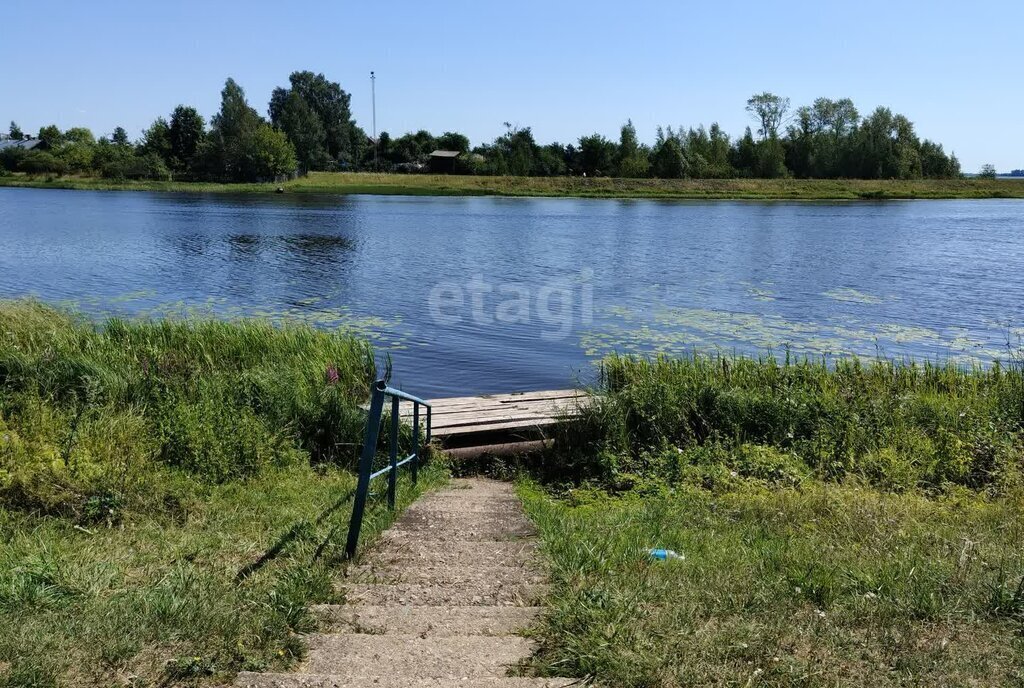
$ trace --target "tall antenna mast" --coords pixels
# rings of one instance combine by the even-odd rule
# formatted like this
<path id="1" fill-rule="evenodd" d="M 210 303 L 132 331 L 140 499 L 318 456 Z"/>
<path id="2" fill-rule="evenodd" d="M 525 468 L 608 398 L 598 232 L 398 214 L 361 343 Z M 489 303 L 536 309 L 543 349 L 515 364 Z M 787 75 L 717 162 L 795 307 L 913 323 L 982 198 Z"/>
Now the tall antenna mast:
<path id="1" fill-rule="evenodd" d="M 378 146 L 376 120 L 375 89 L 375 72 L 371 71 L 370 76 L 371 80 L 372 102 L 372 124 L 374 148 L 374 167 L 376 171 L 379 168 L 378 159 Z"/>

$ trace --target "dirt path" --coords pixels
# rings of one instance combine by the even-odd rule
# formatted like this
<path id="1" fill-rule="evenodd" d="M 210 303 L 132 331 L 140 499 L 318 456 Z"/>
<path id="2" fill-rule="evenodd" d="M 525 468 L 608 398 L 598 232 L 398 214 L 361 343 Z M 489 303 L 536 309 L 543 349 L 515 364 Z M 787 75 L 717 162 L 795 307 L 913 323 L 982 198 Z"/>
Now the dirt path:
<path id="1" fill-rule="evenodd" d="M 460 686 L 466 688 L 538 688 L 568 686 L 571 680 L 507 677 L 508 667 L 530 656 L 534 649 L 533 642 L 516 634 L 535 619 L 540 610 L 535 605 L 546 591 L 544 575 L 535 558 L 535 532 L 510 484 L 484 479 L 455 480 L 447 489 L 427 495 L 411 506 L 362 559 L 361 566 L 351 571 L 344 585 L 347 605 L 323 605 L 317 609 L 335 631 L 309 637 L 310 653 L 295 674 L 240 674 L 235 685 L 241 688 L 341 688 L 351 686 L 374 686 L 379 688 Z"/>

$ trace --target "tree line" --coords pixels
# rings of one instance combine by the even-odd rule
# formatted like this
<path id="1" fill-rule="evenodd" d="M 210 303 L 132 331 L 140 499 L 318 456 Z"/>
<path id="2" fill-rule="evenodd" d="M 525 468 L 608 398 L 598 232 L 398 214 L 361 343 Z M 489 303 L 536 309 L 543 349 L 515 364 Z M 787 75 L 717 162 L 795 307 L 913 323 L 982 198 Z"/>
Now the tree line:
<path id="1" fill-rule="evenodd" d="M 631 120 L 622 125 L 617 142 L 598 134 L 584 135 L 574 142 L 538 144 L 530 128 L 505 123 L 504 132 L 491 142 L 472 147 L 467 136 L 454 131 L 436 135 L 424 130 L 393 137 L 384 131 L 374 142 L 351 116 L 350 95 L 323 75 L 301 70 L 290 75 L 288 85 L 273 89 L 265 118 L 248 103 L 243 88 L 229 77 L 221 93 L 221 108 L 207 123 L 196 109 L 181 104 L 167 117 L 158 117 L 134 143 L 122 127 L 97 140 L 87 128 L 73 128 L 63 132 L 51 124 L 38 131 L 43 151 L 8 147 L 0 153 L 0 166 L 7 170 L 51 174 L 99 174 L 108 178 L 231 181 L 265 181 L 307 171 L 366 170 L 409 172 L 424 171 L 431 152 L 437 149 L 459 151 L 454 172 L 464 174 L 535 176 L 581 175 L 638 178 L 845 178 L 890 179 L 949 178 L 961 175 L 959 160 L 939 143 L 919 138 L 910 119 L 881 106 L 863 117 L 850 99 L 817 98 L 812 104 L 791 109 L 789 99 L 767 92 L 750 96 L 745 107 L 755 125 L 733 139 L 716 122 L 707 127 L 659 127 L 651 144 L 641 142 Z M 22 130 L 11 122 L 10 138 L 23 138 Z"/>

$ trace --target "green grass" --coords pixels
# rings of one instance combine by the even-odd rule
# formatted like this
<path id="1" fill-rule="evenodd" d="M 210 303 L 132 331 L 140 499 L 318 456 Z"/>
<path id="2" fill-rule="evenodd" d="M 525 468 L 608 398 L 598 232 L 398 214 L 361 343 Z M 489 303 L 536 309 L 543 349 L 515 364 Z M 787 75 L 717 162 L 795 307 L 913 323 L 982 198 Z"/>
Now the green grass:
<path id="1" fill-rule="evenodd" d="M 288 193 L 437 195 L 442 196 L 468 196 L 481 195 L 504 196 L 690 199 L 790 200 L 863 200 L 965 198 L 1024 198 L 1024 183 L 1011 180 L 963 179 L 949 180 L 768 180 L 764 179 L 676 180 L 560 177 L 505 177 L 438 175 L 410 175 L 363 173 L 311 173 L 304 177 L 280 184 L 226 184 L 202 182 L 124 182 L 88 177 L 30 177 L 20 174 L 0 176 L 0 186 L 73 189 L 113 190 L 186 191 L 217 193 L 269 193 L 280 187 Z"/>
<path id="2" fill-rule="evenodd" d="M 308 609 L 311 603 L 340 601 L 331 586 L 340 564 L 351 506 L 352 475 L 335 469 L 296 466 L 270 470 L 247 480 L 200 487 L 172 513 L 132 514 L 115 527 L 79 525 L 66 518 L 43 517 L 0 508 L 0 637 L 0 685 L 4 687 L 221 685 L 237 671 L 287 667 L 303 654 L 303 642 L 292 633 L 313 631 L 318 623 Z M 364 524 L 363 545 L 386 527 L 392 515 L 376 500 Z M 236 575 L 281 541 L 286 545 L 274 559 L 241 581 Z M 442 483 L 444 475 L 436 465 L 420 473 L 420 491 Z M 399 508 L 411 502 L 416 495 L 404 473 L 399 482 Z"/>
<path id="3" fill-rule="evenodd" d="M 697 356 L 683 359 L 612 358 L 605 361 L 598 400 L 558 431 L 552 451 L 530 466 L 535 480 L 522 486 L 528 512 L 538 524 L 554 582 L 548 613 L 535 631 L 542 649 L 530 664 L 540 674 L 595 677 L 608 686 L 742 685 L 747 686 L 1023 685 L 1024 681 L 1024 394 L 1024 376 L 1019 366 L 970 369 L 941 365 L 848 360 L 829 367 L 820 362 Z M 646 554 L 647 548 L 668 548 L 684 554 L 683 561 L 654 562 Z"/>
<path id="4" fill-rule="evenodd" d="M 218 682 L 241 670 L 286 665 L 303 652 L 293 633 L 314 627 L 308 604 L 332 599 L 331 578 L 337 566 L 351 508 L 352 467 L 361 446 L 366 414 L 360 409 L 375 373 L 371 348 L 355 338 L 302 327 L 275 327 L 258 320 L 109 321 L 100 325 L 32 301 L 0 302 L 0 630 L 0 686 L 158 686 Z M 385 526 L 392 515 L 376 503 L 364 531 L 370 539 Z M 420 489 L 439 484 L 445 477 L 436 465 L 424 471 Z M 402 504 L 417 494 L 402 479 Z"/>
<path id="5" fill-rule="evenodd" d="M 542 675 L 596 677 L 606 686 L 1009 686 L 1024 683 L 1024 520 L 1021 497 L 991 501 L 975 498 L 929 499 L 919 495 L 891 495 L 868 489 L 811 482 L 796 489 L 747 485 L 719 494 L 688 485 L 615 497 L 574 490 L 556 501 L 533 485 L 522 490 L 529 514 L 539 525 L 554 584 L 548 611 L 537 634 L 542 646 L 531 667 Z M 644 555 L 649 547 L 667 547 L 684 555 L 683 561 L 653 562 Z"/>

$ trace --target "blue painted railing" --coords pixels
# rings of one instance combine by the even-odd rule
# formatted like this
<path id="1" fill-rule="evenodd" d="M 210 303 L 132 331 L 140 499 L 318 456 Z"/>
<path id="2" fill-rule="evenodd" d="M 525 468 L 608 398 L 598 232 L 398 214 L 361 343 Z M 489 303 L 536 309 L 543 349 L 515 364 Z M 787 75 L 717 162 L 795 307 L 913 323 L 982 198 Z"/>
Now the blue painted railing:
<path id="1" fill-rule="evenodd" d="M 375 478 L 388 474 L 387 497 L 388 509 L 395 509 L 398 469 L 402 466 L 410 464 L 412 483 L 417 483 L 421 447 L 419 442 L 420 406 L 426 407 L 425 445 L 430 445 L 432 405 L 424 400 L 388 386 L 384 380 L 378 380 L 373 386 L 364 444 L 358 466 L 358 477 L 346 547 L 346 557 L 354 557 L 358 544 L 370 484 Z M 385 397 L 391 397 L 389 457 L 389 465 L 377 471 L 373 471 L 373 461 L 376 453 Z M 412 454 L 398 461 L 398 447 L 400 420 L 399 406 L 402 400 L 413 403 L 412 444 Z"/>

